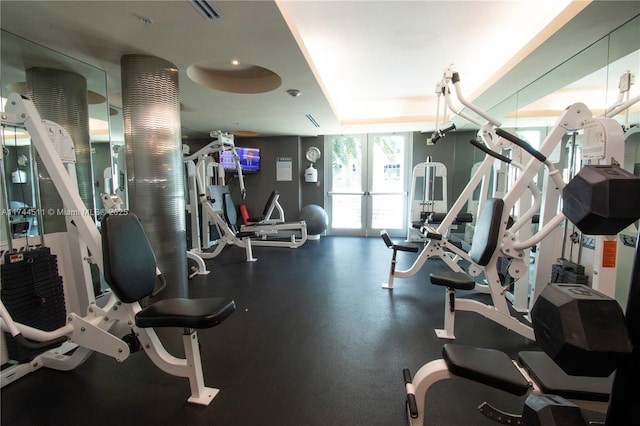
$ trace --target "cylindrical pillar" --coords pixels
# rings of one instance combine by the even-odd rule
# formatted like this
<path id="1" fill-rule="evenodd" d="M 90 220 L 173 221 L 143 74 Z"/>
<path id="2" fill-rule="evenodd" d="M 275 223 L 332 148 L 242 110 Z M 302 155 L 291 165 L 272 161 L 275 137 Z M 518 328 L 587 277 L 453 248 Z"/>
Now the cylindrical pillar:
<path id="1" fill-rule="evenodd" d="M 186 230 L 184 180 L 182 157 L 178 73 L 176 66 L 160 58 L 142 55 L 124 55 L 121 60 L 123 111 L 129 207 L 140 219 L 157 257 L 158 267 L 166 277 L 167 285 L 160 297 L 187 297 L 187 286 Z"/>
<path id="2" fill-rule="evenodd" d="M 74 143 L 74 149 L 76 157 L 76 170 L 79 193 L 89 213 L 94 211 L 93 179 L 91 160 L 87 84 L 86 80 L 82 75 L 69 71 L 48 68 L 34 67 L 26 70 L 26 88 L 27 94 L 32 100 L 42 119 L 50 120 L 62 126 L 70 135 Z M 45 233 L 66 232 L 65 220 L 63 215 L 45 213 L 52 210 L 56 212 L 63 208 L 62 201 L 38 155 L 37 161 L 40 181 L 41 206 L 45 212 L 43 219 Z"/>

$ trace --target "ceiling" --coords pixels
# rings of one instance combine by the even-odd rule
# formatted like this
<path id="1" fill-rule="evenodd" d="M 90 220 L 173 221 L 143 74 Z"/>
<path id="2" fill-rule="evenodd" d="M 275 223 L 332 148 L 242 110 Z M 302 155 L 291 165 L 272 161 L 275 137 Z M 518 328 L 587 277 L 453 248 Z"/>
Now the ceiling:
<path id="1" fill-rule="evenodd" d="M 104 83 L 104 75 L 91 67 L 106 71 L 109 105 L 121 108 L 120 57 L 126 54 L 154 55 L 171 62 L 179 69 L 182 133 L 195 139 L 217 129 L 233 132 L 254 132 L 260 135 L 308 135 L 407 130 L 430 131 L 435 125 L 435 86 L 446 67 L 455 62 L 468 98 L 487 108 L 497 104 L 554 67 L 640 13 L 640 2 L 546 0 L 486 1 L 213 1 L 214 6 L 223 18 L 212 22 L 204 19 L 188 1 L 0 1 L 1 29 L 87 63 L 89 88 Z M 12 48 L 2 38 L 2 93 L 5 97 L 7 85 L 24 81 L 24 68 L 49 65 L 40 54 Z M 266 73 L 272 86 L 245 94 L 237 87 L 250 87 Z M 232 75 L 234 86 L 219 86 L 220 75 Z M 292 88 L 301 92 L 296 98 L 286 92 Z M 110 119 L 117 128 L 122 115 Z"/>

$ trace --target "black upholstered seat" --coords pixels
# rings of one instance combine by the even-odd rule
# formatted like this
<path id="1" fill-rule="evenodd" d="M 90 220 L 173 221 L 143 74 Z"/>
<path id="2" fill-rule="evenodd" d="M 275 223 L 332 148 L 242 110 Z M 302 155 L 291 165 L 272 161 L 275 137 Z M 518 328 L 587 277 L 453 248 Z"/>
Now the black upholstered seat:
<path id="1" fill-rule="evenodd" d="M 152 294 L 156 283 L 156 257 L 136 214 L 113 214 L 105 215 L 102 220 L 102 241 L 105 279 L 116 296 L 124 303 L 133 303 Z M 235 304 L 233 300 L 225 298 L 214 298 L 192 299 L 176 298 L 162 300 L 148 306 L 136 314 L 135 321 L 137 326 L 145 328 L 159 327 L 208 328 L 219 324 L 235 311 Z"/>
<path id="2" fill-rule="evenodd" d="M 153 327 L 176 327 L 200 329 L 212 327 L 219 324 L 235 311 L 235 304 L 233 300 L 224 298 L 206 298 L 196 299 L 177 298 L 162 300 L 152 304 L 137 314 L 135 320 L 137 326 L 146 328 Z"/>
<path id="3" fill-rule="evenodd" d="M 458 376 L 470 379 L 520 396 L 525 394 L 529 390 L 530 384 L 520 372 L 506 353 L 496 350 L 456 344 L 444 344 L 443 349 L 443 357 L 450 372 Z"/>
<path id="4" fill-rule="evenodd" d="M 467 274 L 463 272 L 448 271 L 443 273 L 435 274 L 431 274 L 431 283 L 435 285 L 443 286 L 459 290 L 470 290 L 474 289 L 475 285 L 474 279 Z"/>

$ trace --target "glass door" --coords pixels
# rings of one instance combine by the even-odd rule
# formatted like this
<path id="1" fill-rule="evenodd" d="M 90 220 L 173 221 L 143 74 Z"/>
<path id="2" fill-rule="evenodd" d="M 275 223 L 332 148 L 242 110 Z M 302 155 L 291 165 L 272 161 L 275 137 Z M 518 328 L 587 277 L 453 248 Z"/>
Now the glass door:
<path id="1" fill-rule="evenodd" d="M 381 229 L 387 229 L 392 236 L 402 236 L 406 233 L 407 219 L 407 186 L 410 166 L 411 139 L 408 133 L 394 133 L 390 134 L 327 136 L 325 151 L 332 156 L 327 173 L 330 184 L 325 205 L 329 215 L 329 234 L 336 235 L 371 236 L 378 235 Z"/>

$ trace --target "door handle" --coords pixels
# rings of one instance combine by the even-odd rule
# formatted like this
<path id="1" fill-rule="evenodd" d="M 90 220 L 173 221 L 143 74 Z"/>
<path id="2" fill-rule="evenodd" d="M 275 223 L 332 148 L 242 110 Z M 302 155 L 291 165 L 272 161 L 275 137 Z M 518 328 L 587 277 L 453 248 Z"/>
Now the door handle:
<path id="1" fill-rule="evenodd" d="M 367 195 L 367 193 L 361 192 L 341 192 L 329 191 L 328 190 L 327 195 L 331 196 L 336 195 Z"/>

